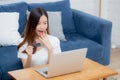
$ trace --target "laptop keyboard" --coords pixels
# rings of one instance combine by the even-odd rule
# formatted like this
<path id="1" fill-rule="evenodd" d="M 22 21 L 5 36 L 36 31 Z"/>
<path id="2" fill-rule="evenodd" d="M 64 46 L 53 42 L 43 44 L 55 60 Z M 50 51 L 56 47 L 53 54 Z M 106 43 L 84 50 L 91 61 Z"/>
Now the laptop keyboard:
<path id="1" fill-rule="evenodd" d="M 48 74 L 48 67 L 45 67 L 41 68 L 35 70 L 40 73 L 41 73 L 41 72 L 45 74 Z"/>
<path id="2" fill-rule="evenodd" d="M 45 74 L 49 73 L 47 72 L 49 71 L 44 71 Z"/>

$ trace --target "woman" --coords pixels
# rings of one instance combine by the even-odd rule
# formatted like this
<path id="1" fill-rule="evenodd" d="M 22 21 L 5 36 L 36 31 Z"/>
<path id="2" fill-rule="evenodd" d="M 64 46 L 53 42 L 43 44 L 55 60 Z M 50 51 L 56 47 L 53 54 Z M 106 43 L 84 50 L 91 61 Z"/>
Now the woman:
<path id="1" fill-rule="evenodd" d="M 42 8 L 36 8 L 32 10 L 29 17 L 26 27 L 24 34 L 24 38 L 22 42 L 18 45 L 18 57 L 21 58 L 23 65 L 24 68 L 28 68 L 28 67 L 40 65 L 49 63 L 50 55 L 57 53 L 61 53 L 60 44 L 60 43 L 59 39 L 53 36 L 49 35 L 49 31 L 48 16 L 47 12 Z"/>

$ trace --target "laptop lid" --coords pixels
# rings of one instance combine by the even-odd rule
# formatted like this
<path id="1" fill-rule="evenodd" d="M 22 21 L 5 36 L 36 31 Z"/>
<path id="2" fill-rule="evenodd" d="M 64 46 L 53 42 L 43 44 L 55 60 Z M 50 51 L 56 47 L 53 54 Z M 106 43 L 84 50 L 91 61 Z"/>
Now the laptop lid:
<path id="1" fill-rule="evenodd" d="M 82 49 L 73 50 L 69 51 L 63 52 L 59 54 L 55 54 L 51 55 L 50 62 L 49 64 L 47 77 L 52 77 L 65 74 L 74 72 L 81 71 L 81 69 L 82 69 L 85 58 L 86 58 L 87 48 L 84 48 Z"/>

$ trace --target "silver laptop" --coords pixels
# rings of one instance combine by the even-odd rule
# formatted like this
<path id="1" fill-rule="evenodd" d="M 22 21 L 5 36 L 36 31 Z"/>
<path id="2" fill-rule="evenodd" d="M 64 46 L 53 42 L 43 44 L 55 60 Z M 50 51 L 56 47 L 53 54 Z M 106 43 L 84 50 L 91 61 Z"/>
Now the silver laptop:
<path id="1" fill-rule="evenodd" d="M 45 77 L 48 78 L 61 75 L 74 72 L 81 71 L 83 66 L 84 61 L 85 61 L 87 50 L 87 48 L 82 48 L 84 49 L 80 49 L 68 51 L 63 52 L 59 54 L 55 54 L 51 55 L 50 62 L 49 61 L 49 66 L 47 67 L 45 67 L 37 69 L 35 70 Z"/>

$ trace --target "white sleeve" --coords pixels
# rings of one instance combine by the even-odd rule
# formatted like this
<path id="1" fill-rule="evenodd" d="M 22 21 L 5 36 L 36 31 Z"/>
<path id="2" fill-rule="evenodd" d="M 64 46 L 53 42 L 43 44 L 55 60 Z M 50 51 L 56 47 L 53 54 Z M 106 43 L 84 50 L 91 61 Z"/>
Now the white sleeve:
<path id="1" fill-rule="evenodd" d="M 23 53 L 24 49 L 25 50 L 27 46 L 26 42 L 22 47 L 19 48 L 18 53 L 18 58 L 26 59 L 28 57 L 26 53 Z"/>
<path id="2" fill-rule="evenodd" d="M 61 41 L 57 38 L 55 38 L 53 46 L 53 54 L 56 54 L 61 53 L 60 42 Z"/>

